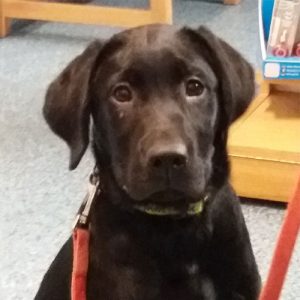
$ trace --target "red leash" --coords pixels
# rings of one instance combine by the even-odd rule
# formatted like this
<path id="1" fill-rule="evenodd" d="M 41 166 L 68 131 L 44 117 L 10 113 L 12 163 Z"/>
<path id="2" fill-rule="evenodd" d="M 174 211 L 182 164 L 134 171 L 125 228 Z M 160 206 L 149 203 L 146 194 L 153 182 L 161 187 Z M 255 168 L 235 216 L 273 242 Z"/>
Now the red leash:
<path id="1" fill-rule="evenodd" d="M 76 228 L 73 233 L 73 249 L 74 253 L 73 262 L 72 281 L 71 288 L 71 300 L 86 300 L 86 290 L 87 276 L 89 260 L 89 236 L 90 238 L 89 230 L 86 229 Z"/>
<path id="2" fill-rule="evenodd" d="M 265 285 L 260 296 L 259 300 L 278 300 L 279 298 L 288 269 L 289 264 L 293 251 L 299 230 L 300 226 L 300 177 L 299 175 L 298 183 L 294 193 L 289 202 L 286 214 L 277 243 L 271 266 L 267 280 Z"/>
<path id="3" fill-rule="evenodd" d="M 73 265 L 71 287 L 71 300 L 86 300 L 87 288 L 87 279 L 89 260 L 89 244 L 90 236 L 89 225 L 90 221 L 89 217 L 91 207 L 94 200 L 96 196 L 100 193 L 99 184 L 99 176 L 96 167 L 90 177 L 88 193 L 85 198 L 78 212 L 73 229 Z"/>

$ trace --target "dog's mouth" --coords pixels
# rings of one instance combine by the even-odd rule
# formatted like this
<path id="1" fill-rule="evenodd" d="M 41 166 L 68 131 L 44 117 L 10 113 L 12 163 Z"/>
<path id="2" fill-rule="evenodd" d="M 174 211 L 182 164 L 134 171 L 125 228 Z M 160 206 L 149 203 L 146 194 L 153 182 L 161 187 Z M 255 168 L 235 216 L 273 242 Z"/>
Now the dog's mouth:
<path id="1" fill-rule="evenodd" d="M 154 193 L 144 201 L 142 201 L 139 203 L 135 203 L 133 206 L 135 209 L 140 211 L 149 215 L 160 216 L 189 216 L 196 215 L 201 213 L 204 207 L 205 197 L 200 197 L 200 199 L 193 199 L 184 193 L 172 190 L 163 191 Z"/>

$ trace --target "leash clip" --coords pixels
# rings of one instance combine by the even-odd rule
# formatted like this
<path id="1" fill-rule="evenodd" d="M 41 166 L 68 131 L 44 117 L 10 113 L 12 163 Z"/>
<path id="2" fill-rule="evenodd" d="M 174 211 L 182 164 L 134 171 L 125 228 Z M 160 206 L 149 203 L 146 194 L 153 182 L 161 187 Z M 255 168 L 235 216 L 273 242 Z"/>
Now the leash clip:
<path id="1" fill-rule="evenodd" d="M 89 178 L 88 191 L 79 209 L 74 222 L 73 227 L 72 225 L 73 230 L 76 228 L 87 228 L 89 224 L 89 220 L 90 210 L 93 202 L 96 197 L 100 192 L 99 185 L 100 181 L 98 168 L 97 170 L 96 166 L 93 171 L 90 175 Z"/>

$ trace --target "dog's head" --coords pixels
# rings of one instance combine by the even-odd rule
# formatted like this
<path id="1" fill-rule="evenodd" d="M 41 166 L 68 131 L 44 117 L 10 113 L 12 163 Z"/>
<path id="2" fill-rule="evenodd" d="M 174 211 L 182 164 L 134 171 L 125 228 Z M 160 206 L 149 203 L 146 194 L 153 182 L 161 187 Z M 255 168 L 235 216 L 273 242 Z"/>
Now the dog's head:
<path id="1" fill-rule="evenodd" d="M 254 78 L 252 68 L 235 50 L 204 27 L 195 30 L 184 28 L 179 30 L 167 25 L 151 25 L 128 30 L 118 34 L 105 43 L 95 42 L 73 61 L 49 87 L 44 108 L 44 115 L 51 128 L 68 143 L 71 151 L 70 168 L 75 169 L 88 146 L 90 117 L 93 121 L 93 136 L 96 159 L 100 168 L 112 170 L 112 176 L 119 187 L 135 201 L 159 200 L 163 202 L 174 201 L 195 201 L 202 197 L 209 184 L 219 184 L 226 180 L 228 173 L 226 143 L 228 126 L 244 112 L 254 94 Z"/>

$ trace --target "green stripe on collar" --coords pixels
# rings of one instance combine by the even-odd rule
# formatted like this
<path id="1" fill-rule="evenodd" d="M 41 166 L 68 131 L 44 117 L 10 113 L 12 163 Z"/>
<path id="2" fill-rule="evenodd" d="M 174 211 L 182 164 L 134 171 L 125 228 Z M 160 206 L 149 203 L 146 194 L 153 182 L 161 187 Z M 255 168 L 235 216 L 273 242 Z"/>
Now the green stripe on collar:
<path id="1" fill-rule="evenodd" d="M 174 207 L 163 207 L 158 205 L 152 204 L 146 205 L 138 204 L 140 205 L 135 205 L 134 208 L 140 211 L 149 215 L 158 216 L 174 216 L 184 214 L 190 216 L 196 215 L 200 214 L 203 210 L 206 199 L 201 199 L 200 201 L 193 203 L 189 204 L 187 208 L 183 211 L 184 210 L 177 209 Z"/>

